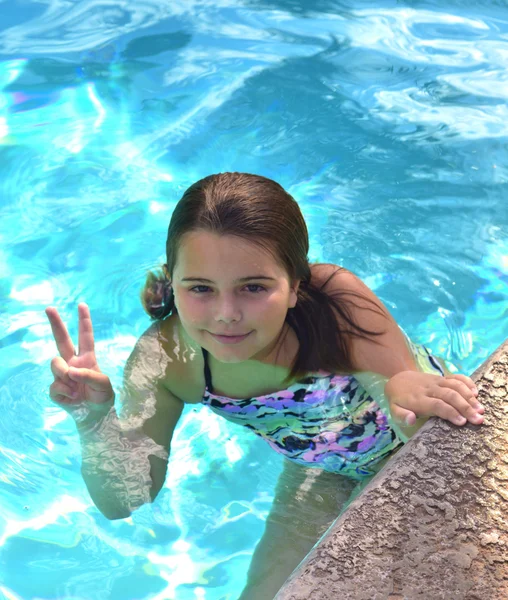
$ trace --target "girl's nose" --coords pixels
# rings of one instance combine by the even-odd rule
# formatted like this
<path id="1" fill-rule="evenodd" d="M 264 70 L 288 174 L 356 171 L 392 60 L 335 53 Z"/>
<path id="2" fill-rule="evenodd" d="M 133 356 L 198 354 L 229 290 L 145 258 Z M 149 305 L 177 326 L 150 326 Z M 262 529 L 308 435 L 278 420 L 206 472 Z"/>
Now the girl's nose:
<path id="1" fill-rule="evenodd" d="M 225 299 L 218 303 L 217 309 L 215 315 L 216 321 L 232 322 L 238 321 L 241 317 L 241 313 L 238 304 L 235 300 L 231 299 Z"/>

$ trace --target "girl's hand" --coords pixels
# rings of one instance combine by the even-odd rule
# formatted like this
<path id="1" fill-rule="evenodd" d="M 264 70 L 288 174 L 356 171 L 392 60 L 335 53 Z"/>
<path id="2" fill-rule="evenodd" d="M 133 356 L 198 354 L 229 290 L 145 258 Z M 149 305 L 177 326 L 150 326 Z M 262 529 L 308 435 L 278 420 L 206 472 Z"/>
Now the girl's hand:
<path id="1" fill-rule="evenodd" d="M 88 306 L 81 302 L 78 306 L 79 322 L 79 349 L 77 353 L 66 327 L 56 309 L 52 307 L 48 307 L 45 312 L 48 317 L 60 356 L 54 358 L 51 362 L 51 369 L 54 376 L 54 381 L 50 387 L 50 396 L 52 400 L 65 410 L 71 414 L 84 406 L 97 412 L 109 410 L 114 402 L 114 392 L 109 378 L 101 372 L 97 363 L 94 348 L 94 340 L 92 323 Z"/>
<path id="2" fill-rule="evenodd" d="M 436 416 L 452 422 L 457 425 L 464 425 L 468 420 L 475 425 L 482 424 L 484 409 L 477 401 L 477 394 L 474 382 L 468 377 L 462 374 L 443 376 L 413 371 L 403 371 L 390 378 L 385 386 L 385 392 L 393 418 L 402 424 L 414 425 L 418 416 Z"/>

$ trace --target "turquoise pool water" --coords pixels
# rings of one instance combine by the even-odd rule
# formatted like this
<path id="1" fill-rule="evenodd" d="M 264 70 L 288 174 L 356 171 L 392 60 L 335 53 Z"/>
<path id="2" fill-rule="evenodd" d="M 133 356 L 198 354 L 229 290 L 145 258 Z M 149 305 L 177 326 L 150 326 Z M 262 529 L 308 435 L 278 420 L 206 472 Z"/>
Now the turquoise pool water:
<path id="1" fill-rule="evenodd" d="M 200 408 L 187 408 L 175 435 L 166 484 L 157 501 L 122 521 L 108 522 L 93 505 L 80 475 L 80 446 L 72 420 L 49 400 L 50 360 L 57 353 L 43 308 L 56 305 L 77 340 L 77 303 L 87 301 L 94 321 L 98 361 L 118 391 L 124 363 L 138 337 L 150 325 L 137 297 L 146 271 L 163 259 L 167 224 L 177 200 L 192 181 L 221 170 L 259 173 L 279 181 L 299 201 L 311 235 L 310 259 L 338 263 L 355 272 L 381 297 L 406 334 L 469 375 L 508 335 L 508 73 L 508 9 L 503 2 L 456 2 L 206 1 L 77 2 L 0 2 L 0 324 L 0 599 L 128 600 L 133 599 L 234 600 L 241 592 L 252 553 L 263 531 L 282 460 L 260 440 Z"/>

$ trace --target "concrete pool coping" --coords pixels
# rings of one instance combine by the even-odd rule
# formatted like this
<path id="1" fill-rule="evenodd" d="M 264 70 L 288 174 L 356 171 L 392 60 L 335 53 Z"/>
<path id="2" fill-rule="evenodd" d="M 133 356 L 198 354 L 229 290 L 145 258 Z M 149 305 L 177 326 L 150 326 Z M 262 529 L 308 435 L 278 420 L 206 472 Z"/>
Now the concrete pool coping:
<path id="1" fill-rule="evenodd" d="M 283 585 L 273 600 L 508 600 L 508 339 L 470 376 L 479 389 L 479 400 L 485 407 L 485 421 L 480 427 L 469 424 L 459 427 L 441 419 L 431 418 L 381 470 L 343 512 Z"/>

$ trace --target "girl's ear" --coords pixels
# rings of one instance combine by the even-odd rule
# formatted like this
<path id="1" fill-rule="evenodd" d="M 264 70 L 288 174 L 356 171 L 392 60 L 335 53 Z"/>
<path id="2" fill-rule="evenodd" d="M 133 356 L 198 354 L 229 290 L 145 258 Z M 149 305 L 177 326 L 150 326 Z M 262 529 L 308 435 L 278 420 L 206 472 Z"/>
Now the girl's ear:
<path id="1" fill-rule="evenodd" d="M 291 283 L 290 290 L 290 301 L 289 308 L 294 308 L 297 302 L 297 294 L 300 284 L 300 280 L 295 280 Z"/>

